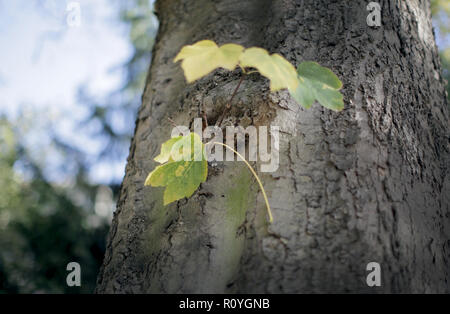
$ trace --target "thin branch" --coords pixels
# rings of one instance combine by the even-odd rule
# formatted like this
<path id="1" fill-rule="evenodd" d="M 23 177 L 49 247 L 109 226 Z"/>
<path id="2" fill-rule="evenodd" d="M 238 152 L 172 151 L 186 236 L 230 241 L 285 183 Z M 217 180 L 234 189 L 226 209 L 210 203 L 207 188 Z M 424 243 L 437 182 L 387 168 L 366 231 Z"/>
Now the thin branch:
<path id="1" fill-rule="evenodd" d="M 170 123 L 177 129 L 179 133 L 184 134 L 178 127 L 174 121 L 169 117 L 167 118 Z"/>
<path id="2" fill-rule="evenodd" d="M 229 100 L 227 103 L 221 116 L 216 123 L 216 126 L 220 127 L 226 114 L 230 111 L 232 102 L 233 99 L 239 89 L 244 78 L 245 74 L 243 75 L 242 75 L 239 82 Z"/>
<path id="3" fill-rule="evenodd" d="M 208 121 L 206 112 L 204 102 L 202 102 L 202 110 L 203 126 L 203 130 L 208 127 Z"/>

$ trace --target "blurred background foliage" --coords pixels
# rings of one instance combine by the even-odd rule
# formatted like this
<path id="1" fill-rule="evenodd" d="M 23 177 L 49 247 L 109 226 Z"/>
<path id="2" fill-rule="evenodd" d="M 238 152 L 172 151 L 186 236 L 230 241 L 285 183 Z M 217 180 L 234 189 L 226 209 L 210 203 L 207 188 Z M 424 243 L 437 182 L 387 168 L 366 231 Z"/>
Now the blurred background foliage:
<path id="1" fill-rule="evenodd" d="M 114 180 L 108 184 L 94 182 L 89 176 L 89 168 L 98 160 L 118 161 L 124 165 L 134 127 L 135 115 L 139 105 L 151 56 L 151 51 L 157 28 L 157 20 L 153 13 L 153 1 L 147 0 L 111 1 L 117 13 L 115 23 L 123 23 L 127 29 L 128 39 L 134 50 L 126 63 L 118 65 L 124 71 L 124 79 L 120 88 L 102 97 L 91 95 L 87 85 L 79 86 L 78 103 L 86 107 L 89 113 L 83 121 L 76 121 L 80 130 L 87 132 L 89 137 L 101 139 L 104 144 L 95 160 L 85 157 L 83 151 L 68 141 L 61 138 L 52 126 L 52 116 L 38 110 L 23 110 L 15 120 L 4 115 L 0 117 L 0 293 L 92 293 L 95 287 L 96 277 L 104 255 L 106 238 L 120 185 L 120 180 Z M 82 287 L 67 287 L 66 282 L 66 265 L 74 260 L 81 265 Z M 53 159 L 64 160 L 58 173 L 64 173 L 65 180 L 56 182 L 48 175 L 47 163 Z M 47 139 L 40 139 L 41 148 L 36 148 L 31 139 L 36 134 L 46 134 Z M 45 0 L 39 3 L 45 10 Z M 117 123 L 118 118 L 127 123 Z"/>
<path id="2" fill-rule="evenodd" d="M 450 80 L 450 0 L 431 0 L 431 7 L 433 19 L 433 23 L 435 27 L 435 33 L 436 31 L 438 45 L 440 49 L 441 63 L 443 71 L 443 76 L 447 82 L 446 89 L 447 87 L 447 98 L 449 101 L 449 107 L 450 105 L 450 84 L 448 83 Z"/>
<path id="3" fill-rule="evenodd" d="M 157 22 L 152 10 L 152 0 L 114 1 L 114 6 L 117 11 L 116 22 L 126 24 L 128 31 L 128 39 L 134 50 L 126 63 L 120 65 L 126 76 L 120 88 L 100 98 L 90 93 L 88 86 L 79 86 L 78 102 L 87 108 L 89 113 L 83 121 L 77 121 L 81 130 L 93 138 L 100 138 L 107 143 L 98 153 L 95 160 L 86 158 L 84 152 L 59 136 L 52 127 L 52 121 L 47 113 L 24 112 L 14 119 L 0 115 L 0 293 L 92 293 L 95 287 L 96 277 L 103 258 L 106 237 L 120 186 L 120 180 L 114 180 L 108 184 L 97 183 L 89 178 L 89 168 L 97 161 L 106 159 L 124 164 L 133 132 L 135 116 L 139 105 L 151 57 L 151 50 L 157 29 Z M 450 0 L 432 0 L 433 22 L 436 30 L 441 53 L 444 78 L 450 79 L 450 49 L 448 41 L 449 31 Z M 67 272 L 64 266 L 73 261 L 80 263 L 82 270 L 82 287 L 67 287 L 65 283 Z M 64 161 L 59 172 L 65 173 L 66 181 L 56 181 L 47 175 L 49 156 Z M 37 151 L 30 143 L 29 138 L 38 131 L 47 135 L 46 146 Z"/>

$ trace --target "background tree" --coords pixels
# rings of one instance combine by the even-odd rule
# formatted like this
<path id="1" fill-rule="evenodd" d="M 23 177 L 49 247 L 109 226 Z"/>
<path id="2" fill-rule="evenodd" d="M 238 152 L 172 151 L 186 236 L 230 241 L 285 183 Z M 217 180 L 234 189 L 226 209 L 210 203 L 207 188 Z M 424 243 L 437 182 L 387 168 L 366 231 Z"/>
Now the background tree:
<path id="1" fill-rule="evenodd" d="M 90 170 L 98 162 L 122 163 L 127 153 L 133 129 L 131 124 L 121 129 L 117 122 L 117 116 L 132 121 L 140 102 L 140 97 L 151 54 L 151 48 L 157 23 L 152 12 L 152 1 L 133 0 L 125 2 L 109 2 L 115 14 L 112 25 L 123 24 L 129 30 L 122 35 L 128 39 L 132 48 L 130 59 L 124 64 L 116 65 L 124 74 L 123 84 L 118 90 L 100 97 L 91 95 L 85 85 L 80 86 L 78 102 L 90 111 L 88 119 L 81 120 L 75 115 L 70 116 L 80 133 L 86 133 L 94 139 L 106 144 L 104 149 L 94 156 L 88 156 L 71 141 L 63 138 L 55 129 L 51 114 L 47 111 L 32 109 L 26 104 L 15 104 L 20 108 L 18 116 L 13 118 L 3 113 L 4 106 L 0 105 L 0 293 L 93 293 L 98 271 L 104 255 L 106 235 L 110 224 L 108 213 L 113 205 L 120 183 L 113 180 L 108 184 L 90 179 Z M 57 14 L 48 8 L 56 5 L 54 1 L 41 0 L 25 3 L 34 7 L 39 14 L 47 18 L 62 21 L 61 33 L 44 34 L 37 42 L 40 48 L 44 39 L 51 39 L 49 45 L 64 38 L 68 29 L 65 23 L 65 3 L 57 3 L 63 7 Z M 66 264 L 72 261 L 80 263 L 82 270 L 82 287 L 67 287 L 66 282 Z M 85 1 L 81 3 L 83 14 L 98 16 L 101 12 L 89 12 Z M 7 75 L 0 79 L 0 83 L 9 84 Z M 63 182 L 54 180 L 55 176 L 68 178 Z M 55 161 L 63 161 L 61 166 L 55 165 Z M 10 3 L 1 3 L 2 9 Z M 98 210 L 104 212 L 105 216 L 99 215 Z M 66 73 L 69 77 L 77 73 Z M 49 72 L 53 69 L 49 63 Z"/>
<path id="2" fill-rule="evenodd" d="M 338 2 L 325 0 L 287 1 L 200 1 L 167 0 L 157 2 L 156 10 L 160 25 L 126 170 L 97 288 L 98 292 L 359 292 L 366 291 L 401 292 L 449 292 L 449 192 L 448 110 L 438 51 L 435 44 L 428 1 L 381 0 L 382 26 L 374 29 L 366 26 L 367 1 Z M 171 61 L 182 46 L 207 38 L 220 43 L 233 42 L 247 46 L 259 46 L 281 54 L 294 64 L 313 59 L 332 69 L 343 79 L 346 108 L 341 113 L 333 113 L 315 105 L 310 111 L 299 108 L 286 92 L 269 94 L 266 80 L 256 75 L 245 80 L 227 120 L 228 124 L 279 125 L 282 131 L 280 143 L 280 167 L 276 172 L 262 176 L 273 209 L 274 223 L 267 226 L 264 204 L 250 175 L 241 163 L 221 163 L 209 167 L 209 178 L 193 196 L 166 207 L 162 206 L 162 189 L 143 187 L 146 174 L 156 165 L 152 158 L 158 154 L 160 144 L 170 137 L 171 126 L 166 122 L 169 116 L 178 124 L 189 124 L 205 110 L 211 125 L 217 119 L 239 79 L 240 72 L 217 71 L 192 85 L 186 84 L 179 66 Z M 382 266 L 382 287 L 370 288 L 365 284 L 366 264 L 375 261 Z"/>

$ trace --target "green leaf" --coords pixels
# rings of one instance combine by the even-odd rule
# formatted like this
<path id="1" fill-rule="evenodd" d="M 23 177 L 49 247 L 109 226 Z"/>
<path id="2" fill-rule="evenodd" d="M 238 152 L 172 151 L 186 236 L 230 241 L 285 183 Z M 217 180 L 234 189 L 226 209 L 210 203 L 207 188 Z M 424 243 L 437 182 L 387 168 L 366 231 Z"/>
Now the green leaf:
<path id="1" fill-rule="evenodd" d="M 297 74 L 293 65 L 280 55 L 276 54 L 269 55 L 267 51 L 261 48 L 253 47 L 245 50 L 243 54 L 240 57 L 240 67 L 251 67 L 255 68 L 263 75 L 270 79 L 270 87 L 271 91 L 276 91 L 281 89 L 288 88 L 293 90 L 297 88 L 298 84 Z"/>
<path id="2" fill-rule="evenodd" d="M 342 83 L 336 75 L 328 68 L 320 66 L 318 63 L 310 61 L 302 62 L 298 67 L 297 71 L 300 77 L 314 81 L 320 82 L 330 87 L 331 88 L 339 90 L 342 86 Z"/>
<path id="3" fill-rule="evenodd" d="M 156 167 L 147 177 L 145 184 L 155 187 L 166 187 L 163 198 L 164 206 L 170 203 L 185 197 L 190 197 L 197 189 L 201 183 L 206 181 L 208 168 L 204 145 L 201 141 L 200 137 L 195 133 L 190 134 L 169 139 L 161 146 L 161 154 L 154 159 L 157 161 L 166 163 Z"/>
<path id="4" fill-rule="evenodd" d="M 235 44 L 227 44 L 223 45 L 219 48 L 213 41 L 207 40 L 203 40 L 191 45 L 184 46 L 175 58 L 174 62 L 182 60 L 182 66 L 186 79 L 190 83 L 208 74 L 217 68 L 221 67 L 232 71 L 237 65 L 239 61 L 239 57 L 244 49 L 242 46 Z"/>
<path id="5" fill-rule="evenodd" d="M 321 66 L 317 63 L 308 61 L 300 64 L 297 69 L 299 84 L 296 89 L 289 89 L 290 92 L 294 99 L 304 107 L 309 108 L 314 102 L 316 100 L 323 106 L 332 110 L 339 111 L 344 108 L 343 96 L 339 91 L 342 87 L 342 83 L 339 79 L 330 69 Z"/>

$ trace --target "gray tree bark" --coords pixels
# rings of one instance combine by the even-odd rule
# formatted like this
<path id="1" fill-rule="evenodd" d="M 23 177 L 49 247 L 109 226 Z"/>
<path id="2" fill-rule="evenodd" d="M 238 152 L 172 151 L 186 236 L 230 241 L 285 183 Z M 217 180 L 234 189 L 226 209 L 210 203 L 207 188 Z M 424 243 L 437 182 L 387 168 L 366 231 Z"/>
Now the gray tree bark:
<path id="1" fill-rule="evenodd" d="M 450 292 L 450 235 L 449 116 L 441 70 L 430 17 L 429 0 L 379 0 L 382 10 L 382 27 L 369 27 L 366 22 L 368 1 L 308 0 L 195 0 L 159 0 L 156 5 L 160 26 L 145 89 L 116 212 L 112 223 L 104 263 L 98 279 L 97 293 L 222 293 L 427 292 Z M 280 166 L 276 172 L 261 174 L 273 211 L 274 223 L 267 224 L 265 204 L 256 183 L 242 162 L 225 162 L 209 167 L 209 178 L 193 196 L 164 207 L 162 201 L 163 189 L 143 186 L 146 176 L 157 164 L 152 160 L 159 152 L 161 143 L 169 138 L 172 127 L 166 120 L 169 116 L 179 125 L 190 125 L 205 106 L 211 124 L 217 118 L 240 77 L 239 69 L 232 73 L 220 70 L 192 84 L 185 83 L 180 65 L 172 62 L 181 46 L 209 38 L 220 44 L 232 42 L 247 46 L 258 46 L 281 54 L 294 64 L 310 59 L 330 68 L 344 81 L 345 110 L 336 113 L 315 105 L 309 110 L 301 109 L 286 91 L 270 94 L 267 80 L 257 74 L 246 78 L 235 100 L 227 123 L 281 126 Z M 382 287 L 368 287 L 366 266 L 370 261 L 381 264 Z"/>

